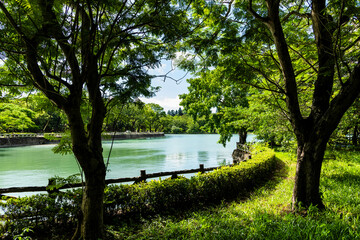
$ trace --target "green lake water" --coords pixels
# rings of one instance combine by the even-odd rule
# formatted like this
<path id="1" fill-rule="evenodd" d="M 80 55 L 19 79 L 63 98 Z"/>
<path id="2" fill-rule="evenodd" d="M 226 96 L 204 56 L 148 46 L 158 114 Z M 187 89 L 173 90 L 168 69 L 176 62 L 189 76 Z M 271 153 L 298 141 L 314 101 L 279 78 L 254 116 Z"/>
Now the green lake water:
<path id="1" fill-rule="evenodd" d="M 144 169 L 149 173 L 197 168 L 202 164 L 206 167 L 218 166 L 224 162 L 228 163 L 232 162 L 231 154 L 236 145 L 237 138 L 236 134 L 225 148 L 220 144 L 217 143 L 219 136 L 214 134 L 194 135 L 170 135 L 164 137 L 143 139 L 125 140 L 115 141 L 110 158 L 109 171 L 106 178 L 136 177 L 140 175 L 140 170 Z M 50 149 L 55 145 L 38 145 L 33 146 L 6 148 L 0 148 L 0 188 L 30 186 L 45 186 L 48 182 L 48 178 L 55 176 L 66 177 L 80 172 L 78 166 L 73 155 L 64 155 L 54 154 Z M 105 159 L 107 158 L 111 143 L 110 141 L 103 142 L 104 154 Z M 249 135 L 248 141 L 252 140 L 253 136 Z M 19 196 L 25 194 L 10 194 L 14 196 Z"/>

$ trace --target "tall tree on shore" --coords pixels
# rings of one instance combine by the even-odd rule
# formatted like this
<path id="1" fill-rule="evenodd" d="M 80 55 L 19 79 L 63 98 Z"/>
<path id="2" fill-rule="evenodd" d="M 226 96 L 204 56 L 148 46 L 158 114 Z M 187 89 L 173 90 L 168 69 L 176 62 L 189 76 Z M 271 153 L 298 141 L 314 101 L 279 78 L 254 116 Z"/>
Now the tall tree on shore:
<path id="1" fill-rule="evenodd" d="M 244 114 L 241 113 L 249 107 L 247 99 L 247 91 L 248 87 L 246 85 L 234 82 L 227 78 L 226 74 L 221 67 L 210 72 L 201 73 L 199 77 L 190 79 L 187 80 L 190 85 L 188 88 L 188 93 L 180 95 L 181 103 L 180 103 L 185 109 L 187 113 L 196 119 L 202 117 L 206 117 L 210 129 L 215 129 L 220 135 L 219 142 L 225 145 L 231 138 L 233 133 L 236 132 L 239 134 L 239 144 L 245 144 L 246 142 L 247 134 L 249 126 L 245 121 L 242 121 Z"/>
<path id="2" fill-rule="evenodd" d="M 210 66 L 223 67 L 232 75 L 234 81 L 240 81 L 259 88 L 263 91 L 271 91 L 278 106 L 290 122 L 297 142 L 297 167 L 292 201 L 294 209 L 300 205 L 304 207 L 315 205 L 320 208 L 324 207 L 319 190 L 321 168 L 326 147 L 330 137 L 338 125 L 342 117 L 358 96 L 360 91 L 360 24 L 358 16 L 360 9 L 359 1 L 331 0 L 294 1 L 290 0 L 268 0 L 264 1 L 249 0 L 245 1 L 220 1 L 213 3 L 221 6 L 221 10 L 213 14 L 220 16 L 215 20 L 206 19 L 209 27 L 195 35 L 187 42 L 193 53 L 198 55 L 197 59 L 202 71 Z M 185 62 L 184 67 L 192 65 Z M 247 78 L 248 74 L 252 74 L 252 78 Z M 211 7 L 206 11 L 212 11 Z"/>
<path id="3" fill-rule="evenodd" d="M 10 74 L 1 76 L 8 79 L 10 75 L 23 82 L 31 84 L 67 114 L 71 135 L 73 152 L 85 175 L 85 182 L 79 231 L 73 237 L 77 239 L 104 239 L 103 218 L 103 201 L 106 171 L 102 153 L 101 133 L 108 103 L 116 99 L 125 99 L 142 94 L 150 95 L 150 81 L 152 77 L 147 73 L 147 69 L 159 66 L 161 58 L 166 57 L 172 42 L 178 39 L 184 31 L 190 30 L 183 24 L 184 11 L 167 1 L 144 0 L 136 1 L 121 1 L 107 0 L 101 1 L 53 0 L 13 1 L 0 2 L 1 29 L 0 46 L 1 57 L 6 65 L 1 66 Z M 89 103 L 90 117 L 86 122 L 81 113 L 81 107 L 85 100 Z"/>
<path id="4" fill-rule="evenodd" d="M 294 2 L 293 7 L 282 8 L 279 0 L 267 0 L 265 5 L 256 5 L 250 0 L 248 7 L 250 13 L 258 21 L 265 25 L 271 34 L 272 45 L 276 53 L 274 57 L 278 64 L 282 83 L 278 88 L 284 94 L 289 118 L 297 140 L 297 165 L 293 195 L 293 203 L 295 207 L 301 204 L 306 207 L 314 205 L 320 208 L 324 207 L 319 190 L 321 168 L 327 143 L 332 133 L 338 125 L 342 117 L 358 96 L 360 91 L 359 32 L 359 21 L 354 10 L 360 8 L 355 1 L 336 1 L 314 0 L 309 4 L 305 2 Z M 301 85 L 305 81 L 312 85 L 312 102 L 308 111 L 302 111 L 300 105 Z M 305 80 L 302 72 L 306 72 L 311 80 L 310 82 Z M 311 44 L 310 49 L 306 49 L 306 44 Z M 300 25 L 291 27 L 296 21 Z M 300 28 L 306 28 L 306 32 Z M 299 41 L 294 41 L 297 37 Z"/>

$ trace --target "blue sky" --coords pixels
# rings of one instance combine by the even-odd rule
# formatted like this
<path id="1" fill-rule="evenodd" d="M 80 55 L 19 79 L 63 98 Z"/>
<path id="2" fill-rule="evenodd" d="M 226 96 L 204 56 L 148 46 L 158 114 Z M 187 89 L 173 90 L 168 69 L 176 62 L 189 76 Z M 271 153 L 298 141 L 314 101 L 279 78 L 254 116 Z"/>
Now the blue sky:
<path id="1" fill-rule="evenodd" d="M 163 107 L 166 112 L 169 110 L 175 110 L 179 108 L 180 99 L 178 97 L 179 94 L 188 93 L 187 87 L 190 85 L 185 80 L 191 77 L 190 73 L 186 74 L 184 71 L 177 69 L 173 70 L 168 76 L 169 76 L 175 79 L 179 79 L 185 76 L 181 81 L 177 82 L 170 78 L 166 78 L 164 81 L 164 77 L 157 77 L 152 80 L 152 86 L 160 86 L 161 88 L 159 92 L 157 92 L 155 97 L 150 98 L 146 98 L 142 97 L 140 98 L 143 102 L 148 103 L 154 103 L 158 104 Z M 164 75 L 171 70 L 172 66 L 171 61 L 165 61 L 160 68 L 151 71 L 151 74 L 158 75 Z"/>

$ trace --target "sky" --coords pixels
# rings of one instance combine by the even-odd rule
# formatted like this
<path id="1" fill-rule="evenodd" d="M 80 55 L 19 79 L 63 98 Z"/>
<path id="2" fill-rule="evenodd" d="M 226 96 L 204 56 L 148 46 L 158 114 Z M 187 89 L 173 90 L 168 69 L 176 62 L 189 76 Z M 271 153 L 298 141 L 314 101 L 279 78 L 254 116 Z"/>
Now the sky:
<path id="1" fill-rule="evenodd" d="M 190 73 L 187 73 L 179 69 L 175 69 L 175 70 L 168 74 L 169 78 L 164 79 L 164 77 L 157 77 L 152 80 L 152 86 L 156 87 L 159 86 L 161 87 L 160 91 L 156 93 L 156 97 L 148 98 L 140 97 L 140 100 L 146 103 L 154 103 L 158 104 L 163 107 L 165 112 L 169 110 L 175 110 L 179 109 L 180 105 L 179 106 L 180 100 L 178 96 L 179 94 L 188 93 L 187 87 L 189 86 L 186 80 L 191 77 Z M 164 61 L 159 69 L 154 69 L 149 73 L 159 76 L 164 75 L 172 69 L 171 61 Z M 182 79 L 178 82 L 170 78 L 178 79 Z"/>

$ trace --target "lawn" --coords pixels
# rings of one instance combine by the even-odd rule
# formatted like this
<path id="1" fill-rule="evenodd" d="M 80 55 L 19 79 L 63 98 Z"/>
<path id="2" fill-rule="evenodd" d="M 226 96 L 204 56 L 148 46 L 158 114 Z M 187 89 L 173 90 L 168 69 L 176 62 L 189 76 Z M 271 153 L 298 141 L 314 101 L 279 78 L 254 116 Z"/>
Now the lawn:
<path id="1" fill-rule="evenodd" d="M 315 207 L 294 214 L 291 210 L 291 200 L 296 164 L 295 154 L 277 152 L 276 156 L 285 165 L 270 182 L 253 192 L 248 199 L 239 199 L 201 210 L 185 212 L 175 216 L 160 216 L 150 219 L 144 219 L 140 222 L 134 223 L 122 223 L 117 225 L 107 226 L 107 230 L 116 239 L 360 239 L 360 153 L 348 151 L 332 152 L 323 164 L 321 183 L 321 190 L 326 207 L 325 211 L 319 212 Z"/>

